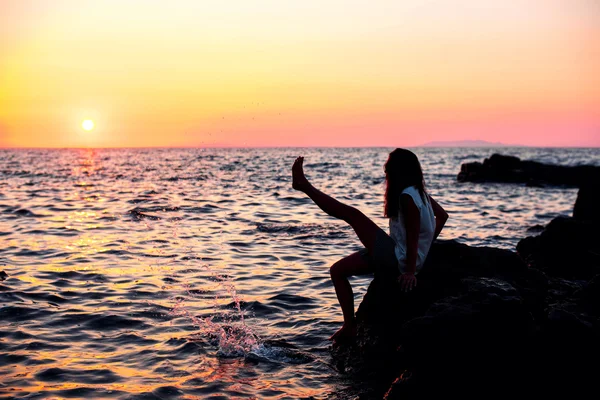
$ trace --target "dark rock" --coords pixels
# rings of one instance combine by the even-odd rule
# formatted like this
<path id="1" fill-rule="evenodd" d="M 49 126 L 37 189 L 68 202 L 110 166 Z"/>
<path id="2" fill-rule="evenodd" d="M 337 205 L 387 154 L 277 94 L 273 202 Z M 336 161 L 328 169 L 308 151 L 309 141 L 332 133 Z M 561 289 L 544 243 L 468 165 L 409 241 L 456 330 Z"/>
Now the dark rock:
<path id="1" fill-rule="evenodd" d="M 600 221 L 600 183 L 592 184 L 584 185 L 579 189 L 573 212 L 573 217 L 580 220 L 588 220 L 598 222 Z"/>
<path id="2" fill-rule="evenodd" d="M 548 303 L 552 304 L 556 302 L 560 301 L 560 299 L 569 299 L 569 301 L 575 301 L 578 295 L 584 287 L 586 282 L 582 280 L 572 280 L 560 278 L 549 278 L 548 299 Z"/>
<path id="3" fill-rule="evenodd" d="M 558 217 L 551 221 L 546 228 L 539 236 L 526 238 L 520 241 L 517 246 L 517 251 L 530 266 L 538 269 L 553 277 L 588 280 L 600 273 L 600 233 L 596 224 L 590 221 L 583 221 L 567 217 Z"/>
<path id="4" fill-rule="evenodd" d="M 585 364 L 598 360 L 600 339 L 600 276 L 590 280 L 574 280 L 551 274 L 564 269 L 543 265 L 545 272 L 527 266 L 519 255 L 511 251 L 492 248 L 466 246 L 453 241 L 436 241 L 432 247 L 425 266 L 418 276 L 418 286 L 410 293 L 401 293 L 394 282 L 384 282 L 374 279 L 357 311 L 358 337 L 352 345 L 333 346 L 333 357 L 338 368 L 353 377 L 364 398 L 402 399 L 440 394 L 481 394 L 481 389 L 510 392 L 525 390 L 536 394 L 562 387 L 588 388 L 595 381 Z M 589 267 L 572 267 L 576 275 L 587 275 Z M 561 229 L 559 220 L 549 230 L 553 236 L 555 227 Z M 567 228 L 573 221 L 567 217 Z"/>
<path id="5" fill-rule="evenodd" d="M 545 226 L 538 224 L 531 227 L 527 228 L 527 232 L 542 232 L 545 228 Z"/>
<path id="6" fill-rule="evenodd" d="M 515 371 L 525 371 L 526 364 L 515 365 L 515 360 L 529 352 L 529 338 L 535 330 L 534 321 L 517 290 L 506 282 L 492 278 L 471 278 L 463 280 L 464 288 L 460 294 L 439 300 L 433 304 L 424 316 L 412 320 L 405 324 L 401 332 L 403 356 L 411 367 L 408 380 L 405 376 L 388 394 L 388 399 L 404 398 L 415 384 L 426 390 L 437 387 L 454 393 L 457 388 L 464 394 L 475 387 L 465 384 L 464 380 L 474 381 L 479 385 L 494 385 L 509 368 L 514 377 Z M 513 378 L 509 384 L 514 388 L 523 383 Z"/>
<path id="7" fill-rule="evenodd" d="M 0 281 L 3 281 L 7 279 L 8 278 L 8 274 L 4 271 L 0 271 Z"/>
<path id="8" fill-rule="evenodd" d="M 599 334 L 599 322 L 597 317 L 590 315 L 573 305 L 565 304 L 558 304 L 549 308 L 547 321 L 541 323 L 536 342 L 538 351 L 536 355 L 539 371 L 544 377 L 543 381 L 547 383 L 555 382 L 564 385 L 568 385 L 575 390 L 589 389 L 597 381 L 597 367 L 590 367 L 597 364 L 598 357 L 600 357 Z"/>
<path id="9" fill-rule="evenodd" d="M 547 323 L 549 327 L 548 332 L 552 332 L 557 338 L 562 337 L 562 341 L 569 337 L 574 339 L 570 345 L 576 346 L 578 341 L 584 341 L 593 339 L 593 323 L 589 322 L 572 312 L 561 308 L 550 308 L 548 315 L 548 319 Z"/>
<path id="10" fill-rule="evenodd" d="M 527 266 L 515 252 L 491 247 L 472 247 L 452 240 L 447 241 L 436 241 L 432 246 L 425 265 L 419 275 L 424 279 L 437 281 L 458 280 L 468 276 L 491 277 L 499 275 L 506 277 L 521 273 L 527 270 Z"/>
<path id="11" fill-rule="evenodd" d="M 596 275 L 582 290 L 580 294 L 585 303 L 592 311 L 596 315 L 600 314 L 600 275 Z"/>
<path id="12" fill-rule="evenodd" d="M 417 287 L 410 293 L 399 292 L 396 282 L 383 282 L 374 278 L 357 311 L 358 335 L 356 343 L 351 346 L 334 346 L 333 355 L 338 369 L 363 380 L 371 381 L 371 386 L 380 388 L 379 397 L 383 396 L 392 381 L 411 367 L 409 359 L 405 354 L 403 338 L 407 336 L 403 325 L 411 320 L 422 318 L 435 312 L 438 306 L 457 298 L 465 302 L 473 302 L 469 307 L 480 307 L 481 319 L 474 319 L 475 323 L 483 323 L 485 314 L 489 312 L 492 317 L 495 304 L 492 298 L 507 299 L 511 296 L 520 309 L 530 316 L 544 313 L 544 302 L 548 289 L 548 280 L 542 272 L 529 268 L 516 253 L 506 250 L 483 247 L 472 247 L 452 241 L 436 241 L 432 247 L 425 266 L 419 274 Z M 457 318 L 460 306 L 456 305 L 450 319 Z M 410 386 L 406 373 L 400 386 Z M 467 317 L 474 309 L 466 308 L 463 317 Z M 409 379 L 414 382 L 415 376 Z M 487 303 L 493 304 L 487 308 Z"/>
<path id="13" fill-rule="evenodd" d="M 562 166 L 542 163 L 534 161 L 523 161 L 516 157 L 494 154 L 489 158 L 485 159 L 483 163 L 477 162 L 463 163 L 456 179 L 461 182 L 489 182 L 512 183 L 523 183 L 531 186 L 544 185 L 559 185 L 575 187 L 600 182 L 600 167 L 591 165 L 571 166 Z"/>
<path id="14" fill-rule="evenodd" d="M 464 287 L 459 294 L 441 299 L 433 303 L 424 315 L 407 322 L 402 329 L 402 345 L 406 356 L 416 355 L 414 362 L 425 366 L 430 363 L 425 354 L 435 357 L 441 352 L 466 355 L 475 343 L 486 342 L 494 339 L 504 342 L 514 339 L 519 340 L 531 329 L 533 320 L 518 291 L 507 282 L 493 278 L 468 278 L 462 280 Z M 447 359 L 451 363 L 456 363 L 456 360 Z"/>
<path id="15" fill-rule="evenodd" d="M 550 282 L 546 275 L 542 272 L 533 268 L 527 268 L 524 272 L 513 277 L 511 283 L 518 291 L 524 302 L 524 304 L 534 317 L 538 318 L 545 314 L 545 308 L 550 287 Z"/>

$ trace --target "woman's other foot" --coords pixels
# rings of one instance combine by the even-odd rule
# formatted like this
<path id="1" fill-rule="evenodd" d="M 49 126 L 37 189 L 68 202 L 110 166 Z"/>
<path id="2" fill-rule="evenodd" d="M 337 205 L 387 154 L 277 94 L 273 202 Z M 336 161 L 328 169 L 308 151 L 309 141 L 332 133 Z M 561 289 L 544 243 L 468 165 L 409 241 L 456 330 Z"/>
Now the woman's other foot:
<path id="1" fill-rule="evenodd" d="M 303 169 L 303 165 L 304 157 L 298 157 L 295 161 L 292 168 L 292 179 L 293 177 L 292 187 L 296 190 L 303 191 L 307 187 L 309 183 L 304 174 Z"/>
<path id="2" fill-rule="evenodd" d="M 357 331 L 356 324 L 350 324 L 344 323 L 344 325 L 334 334 L 329 338 L 334 342 L 340 343 L 345 342 L 352 340 L 356 337 Z"/>

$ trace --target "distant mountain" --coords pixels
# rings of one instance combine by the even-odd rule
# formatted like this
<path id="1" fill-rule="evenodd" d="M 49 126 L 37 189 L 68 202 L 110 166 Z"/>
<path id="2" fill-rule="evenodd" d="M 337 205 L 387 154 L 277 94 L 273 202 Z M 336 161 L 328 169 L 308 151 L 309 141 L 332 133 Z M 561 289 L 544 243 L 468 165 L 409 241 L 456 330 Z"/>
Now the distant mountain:
<path id="1" fill-rule="evenodd" d="M 506 144 L 498 142 L 490 142 L 482 140 L 461 140 L 457 141 L 434 141 L 423 144 L 418 147 L 522 147 L 524 146 L 516 145 Z"/>

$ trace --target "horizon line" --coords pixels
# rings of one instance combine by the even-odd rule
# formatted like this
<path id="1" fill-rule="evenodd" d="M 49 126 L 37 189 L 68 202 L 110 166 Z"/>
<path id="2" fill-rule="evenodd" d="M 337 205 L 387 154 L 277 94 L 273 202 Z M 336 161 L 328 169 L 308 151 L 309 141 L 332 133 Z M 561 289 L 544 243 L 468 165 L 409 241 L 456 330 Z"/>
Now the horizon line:
<path id="1" fill-rule="evenodd" d="M 462 146 L 458 145 L 438 146 L 433 146 L 425 144 L 420 145 L 404 146 L 383 145 L 365 146 L 269 146 L 241 146 L 229 145 L 207 146 L 108 146 L 86 147 L 75 146 L 71 147 L 62 147 L 26 146 L 0 146 L 0 150 L 92 150 L 103 149 L 107 150 L 130 149 L 247 149 L 251 148 L 262 149 L 312 148 L 345 148 L 349 149 L 368 148 L 437 148 L 470 148 L 495 149 L 518 148 L 559 148 L 582 149 L 593 149 L 600 148 L 600 145 L 594 146 L 583 146 L 579 145 L 569 146 L 543 145 L 518 145 L 506 144 L 498 146 L 491 145 L 489 146 Z"/>

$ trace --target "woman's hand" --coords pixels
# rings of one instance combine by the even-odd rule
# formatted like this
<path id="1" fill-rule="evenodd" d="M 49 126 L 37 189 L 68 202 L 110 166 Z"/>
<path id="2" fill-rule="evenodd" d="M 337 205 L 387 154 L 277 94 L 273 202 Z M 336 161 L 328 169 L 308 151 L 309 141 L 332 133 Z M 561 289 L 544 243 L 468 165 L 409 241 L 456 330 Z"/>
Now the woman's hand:
<path id="1" fill-rule="evenodd" d="M 416 287 L 417 281 L 416 277 L 413 273 L 409 272 L 405 272 L 398 277 L 398 281 L 400 285 L 402 291 L 407 292 L 411 290 L 415 287 Z"/>

